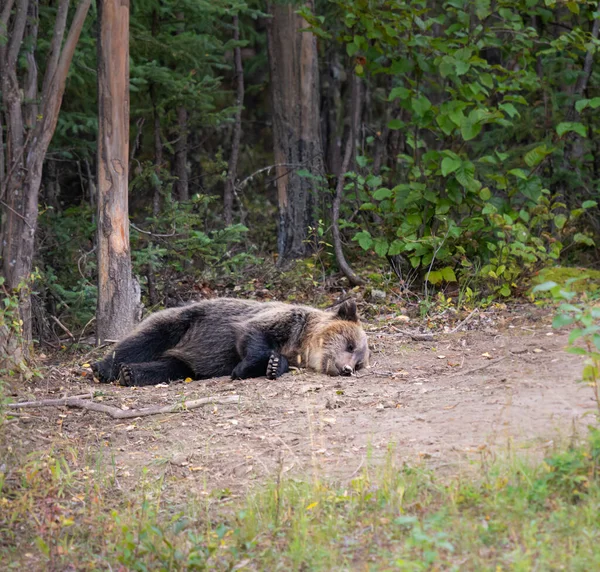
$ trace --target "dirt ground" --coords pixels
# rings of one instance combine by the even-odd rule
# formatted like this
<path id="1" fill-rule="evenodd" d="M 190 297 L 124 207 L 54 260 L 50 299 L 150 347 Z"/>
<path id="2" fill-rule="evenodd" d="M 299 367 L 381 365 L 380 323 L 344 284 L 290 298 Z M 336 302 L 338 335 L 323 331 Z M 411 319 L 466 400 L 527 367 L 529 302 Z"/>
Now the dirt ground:
<path id="1" fill-rule="evenodd" d="M 6 426 L 10 442 L 27 449 L 51 448 L 65 452 L 79 450 L 90 466 L 104 458 L 124 489 L 135 487 L 145 466 L 149 475 L 185 482 L 181 495 L 192 490 L 200 494 L 225 489 L 234 494 L 283 472 L 288 475 L 317 473 L 322 478 L 348 479 L 385 457 L 389 449 L 398 462 L 424 462 L 434 467 L 464 466 L 481 456 L 510 448 L 523 449 L 526 455 L 541 455 L 557 439 L 584 432 L 594 405 L 591 390 L 576 381 L 582 369 L 581 357 L 565 353 L 568 332 L 552 331 L 549 317 L 533 307 L 523 306 L 504 310 L 477 313 L 457 334 L 436 334 L 432 341 L 415 341 L 389 324 L 378 327 L 365 323 L 372 350 L 372 365 L 366 372 L 352 378 L 332 378 L 308 372 L 289 374 L 274 382 L 263 379 L 233 382 L 225 378 L 146 388 L 125 388 L 109 385 L 97 385 L 60 367 L 51 368 L 47 378 L 14 393 L 13 400 L 40 399 L 85 393 L 91 386 L 104 392 L 103 403 L 132 408 L 169 404 L 213 395 L 240 395 L 240 404 L 209 405 L 192 411 L 116 421 L 103 414 L 62 407 L 24 410 L 20 417 Z M 403 331 L 416 329 L 411 323 L 400 326 Z"/>

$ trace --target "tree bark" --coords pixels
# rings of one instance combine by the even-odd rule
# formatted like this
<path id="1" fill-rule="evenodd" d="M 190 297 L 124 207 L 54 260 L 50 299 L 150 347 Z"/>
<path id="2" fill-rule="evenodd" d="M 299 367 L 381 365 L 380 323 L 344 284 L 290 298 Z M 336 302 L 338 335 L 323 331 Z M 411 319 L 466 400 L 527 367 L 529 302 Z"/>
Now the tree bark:
<path id="1" fill-rule="evenodd" d="M 345 175 L 349 168 L 356 148 L 356 139 L 361 111 L 361 78 L 353 74 L 352 83 L 351 106 L 351 125 L 348 134 L 340 176 L 338 177 L 332 211 L 332 226 L 334 249 L 337 261 L 340 268 L 352 286 L 361 285 L 365 284 L 364 280 L 354 273 L 354 272 L 347 262 L 344 255 L 339 227 L 339 221 L 340 209 L 345 179 Z"/>
<path id="2" fill-rule="evenodd" d="M 35 22 L 27 25 L 27 14 L 37 15 L 37 0 L 18 0 L 13 13 L 14 0 L 7 0 L 3 6 L 0 18 L 4 29 L 11 29 L 8 42 L 0 45 L 0 83 L 7 138 L 3 161 L 6 171 L 0 193 L 3 210 L 3 221 L 0 240 L 2 247 L 2 272 L 8 288 L 13 291 L 29 279 L 32 269 L 38 213 L 38 202 L 44 158 L 55 130 L 69 68 L 91 1 L 82 0 L 76 9 L 66 40 L 62 42 L 66 28 L 66 15 L 69 0 L 60 0 L 41 94 L 37 93 L 37 65 L 34 58 L 37 29 Z M 22 335 L 25 345 L 25 354 L 31 339 L 31 302 L 27 288 L 20 291 L 20 312 L 23 323 Z M 28 66 L 23 85 L 19 85 L 18 62 L 19 54 L 26 45 L 30 47 L 25 55 Z M 9 334 L 4 329 L 0 333 L 0 348 L 7 348 Z M 26 30 L 30 37 L 25 37 Z"/>
<path id="3" fill-rule="evenodd" d="M 134 327 L 137 310 L 136 293 L 132 278 L 129 239 L 128 200 L 129 93 L 129 0 L 98 0 L 98 84 L 99 118 L 97 170 L 98 210 L 98 279 L 97 340 L 100 345 L 107 339 L 119 339 L 124 336 Z"/>
<path id="4" fill-rule="evenodd" d="M 231 225 L 233 221 L 233 199 L 235 183 L 237 176 L 237 167 L 242 130 L 242 125 L 241 118 L 244 99 L 244 78 L 241 51 L 239 45 L 234 48 L 234 54 L 236 81 L 236 110 L 232 141 L 232 148 L 228 166 L 228 175 L 224 192 L 224 216 L 226 225 Z M 239 19 L 236 14 L 233 19 L 234 35 L 234 41 L 239 42 L 240 37 L 239 32 Z"/>
<path id="5" fill-rule="evenodd" d="M 290 4 L 269 4 L 268 10 L 272 17 L 267 24 L 267 42 L 271 81 L 272 109 L 274 144 L 279 213 L 278 238 L 279 264 L 283 264 L 292 259 L 306 256 L 309 252 L 308 229 L 314 224 L 316 196 L 319 190 L 315 176 L 323 176 L 323 158 L 320 128 L 320 115 L 317 47 L 315 35 L 300 30 L 308 26 L 305 20 L 295 12 L 295 7 Z M 300 176 L 297 171 L 298 167 L 308 170 L 312 177 Z M 314 7 L 311 0 L 308 7 Z"/>

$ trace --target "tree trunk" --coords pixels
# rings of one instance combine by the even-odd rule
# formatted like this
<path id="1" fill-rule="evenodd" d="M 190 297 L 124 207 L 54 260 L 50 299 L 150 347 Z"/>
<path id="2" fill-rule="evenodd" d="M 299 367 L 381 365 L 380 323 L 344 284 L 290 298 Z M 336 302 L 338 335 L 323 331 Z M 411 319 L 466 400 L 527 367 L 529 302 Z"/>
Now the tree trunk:
<path id="1" fill-rule="evenodd" d="M 241 118 L 244 99 L 244 79 L 241 52 L 241 49 L 238 44 L 234 49 L 235 70 L 237 87 L 236 94 L 236 107 L 237 107 L 233 132 L 231 153 L 228 165 L 228 175 L 224 192 L 224 216 L 226 225 L 231 225 L 233 221 L 233 199 L 235 182 L 237 175 L 237 166 L 239 155 L 239 150 L 242 131 L 242 125 Z M 239 42 L 239 19 L 237 15 L 233 17 L 234 37 L 234 41 Z"/>
<path id="2" fill-rule="evenodd" d="M 188 148 L 188 113 L 186 107 L 179 106 L 177 110 L 178 132 L 178 138 L 175 145 L 175 174 L 177 178 L 176 187 L 178 201 L 183 202 L 189 200 L 189 179 L 187 162 Z"/>
<path id="3" fill-rule="evenodd" d="M 314 177 L 323 175 L 323 159 L 320 133 L 318 69 L 318 57 L 316 39 L 312 33 L 300 31 L 308 26 L 307 22 L 295 12 L 295 6 L 290 4 L 269 4 L 268 9 L 272 17 L 267 24 L 267 42 L 271 81 L 273 129 L 279 212 L 278 243 L 279 263 L 283 264 L 292 259 L 305 256 L 309 251 L 308 230 L 315 220 L 314 208 L 319 185 Z M 306 169 L 313 177 L 299 176 L 298 168 Z M 313 9 L 313 1 L 307 4 Z"/>
<path id="4" fill-rule="evenodd" d="M 555 198 L 555 202 L 566 204 L 568 209 L 572 207 L 568 190 L 574 189 L 581 180 L 581 163 L 584 153 L 584 143 L 581 137 L 575 133 L 568 133 L 565 137 L 565 146 L 562 163 L 562 179 L 559 183 Z M 575 105 L 585 91 L 592 73 L 594 58 L 594 51 L 591 47 L 585 55 L 583 66 L 573 92 L 570 105 L 565 114 L 564 122 L 578 122 L 581 116 L 577 111 Z M 600 33 L 600 16 L 596 16 L 592 25 L 591 34 L 592 40 L 597 40 Z M 575 178 L 572 174 L 575 170 Z"/>
<path id="5" fill-rule="evenodd" d="M 69 0 L 60 0 L 41 92 L 37 92 L 37 66 L 35 56 L 37 26 L 35 22 L 26 23 L 28 14 L 37 15 L 37 0 L 17 0 L 15 11 L 11 10 L 15 0 L 7 0 L 3 3 L 0 18 L 2 28 L 11 30 L 7 42 L 0 44 L 0 89 L 2 93 L 2 108 L 7 135 L 5 154 L 1 162 L 6 170 L 0 193 L 3 208 L 1 236 L 2 272 L 8 289 L 14 291 L 19 289 L 22 332 L 25 354 L 31 341 L 31 303 L 28 289 L 18 287 L 29 281 L 32 269 L 38 213 L 38 202 L 44 158 L 55 130 L 69 68 L 91 1 L 84 0 L 78 5 L 66 39 L 63 43 Z M 5 350 L 10 350 L 12 333 L 4 329 L 0 331 L 0 361 L 5 355 Z M 18 62 L 22 49 L 27 49 L 25 56 L 28 66 L 23 85 L 19 85 Z"/>
<path id="6" fill-rule="evenodd" d="M 340 209 L 346 172 L 348 171 L 352 161 L 356 147 L 356 142 L 361 112 L 361 79 L 354 74 L 352 80 L 351 105 L 351 123 L 348 133 L 340 175 L 337 181 L 335 195 L 332 210 L 332 226 L 334 249 L 337 261 L 340 268 L 352 286 L 361 285 L 365 284 L 363 279 L 356 275 L 345 259 L 342 246 L 341 235 L 339 228 L 339 221 Z"/>
<path id="7" fill-rule="evenodd" d="M 128 202 L 129 91 L 129 4 L 127 0 L 98 0 L 98 87 L 99 113 L 97 174 L 98 204 L 98 279 L 97 342 L 102 343 L 108 339 L 119 339 L 127 334 L 134 327 L 137 308 L 136 293 L 132 278 L 129 239 Z"/>
<path id="8" fill-rule="evenodd" d="M 154 143 L 155 165 L 154 169 L 156 176 L 153 192 L 153 202 L 152 213 L 155 218 L 160 214 L 161 192 L 162 183 L 161 178 L 161 171 L 163 163 L 163 149 L 161 137 L 161 128 L 160 117 L 155 105 L 154 110 Z"/>

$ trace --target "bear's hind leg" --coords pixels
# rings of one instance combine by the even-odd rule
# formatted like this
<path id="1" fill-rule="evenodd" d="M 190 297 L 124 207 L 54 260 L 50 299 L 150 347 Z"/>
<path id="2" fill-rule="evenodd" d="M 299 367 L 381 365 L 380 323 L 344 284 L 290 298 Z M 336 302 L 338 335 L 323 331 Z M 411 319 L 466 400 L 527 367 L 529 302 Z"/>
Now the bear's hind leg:
<path id="1" fill-rule="evenodd" d="M 188 365 L 178 359 L 172 358 L 164 358 L 157 361 L 141 363 L 130 363 L 121 365 L 119 373 L 119 384 L 125 386 L 142 386 L 155 385 L 185 378 L 194 377 L 194 373 Z"/>
<path id="2" fill-rule="evenodd" d="M 105 358 L 91 365 L 94 375 L 103 383 L 108 383 L 116 380 L 120 374 L 120 369 L 123 364 L 145 363 L 157 361 L 165 351 L 175 345 L 185 332 L 186 324 L 181 325 L 165 323 L 132 334 L 120 341 Z"/>

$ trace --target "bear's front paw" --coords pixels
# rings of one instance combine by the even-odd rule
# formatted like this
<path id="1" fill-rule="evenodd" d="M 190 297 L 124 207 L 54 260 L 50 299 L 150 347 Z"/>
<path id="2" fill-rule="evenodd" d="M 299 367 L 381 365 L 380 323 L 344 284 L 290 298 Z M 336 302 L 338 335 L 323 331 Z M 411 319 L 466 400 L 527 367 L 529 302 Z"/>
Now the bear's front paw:
<path id="1" fill-rule="evenodd" d="M 283 356 L 274 352 L 273 352 L 270 357 L 267 365 L 266 374 L 267 379 L 274 380 L 281 376 L 289 370 L 288 360 Z"/>
<path id="2" fill-rule="evenodd" d="M 130 367 L 126 365 L 122 365 L 119 372 L 118 383 L 122 386 L 135 386 L 135 376 L 133 371 Z"/>
<path id="3" fill-rule="evenodd" d="M 98 379 L 102 383 L 109 383 L 114 380 L 112 373 L 112 367 L 106 365 L 104 361 L 91 363 L 91 367 L 94 377 Z"/>

